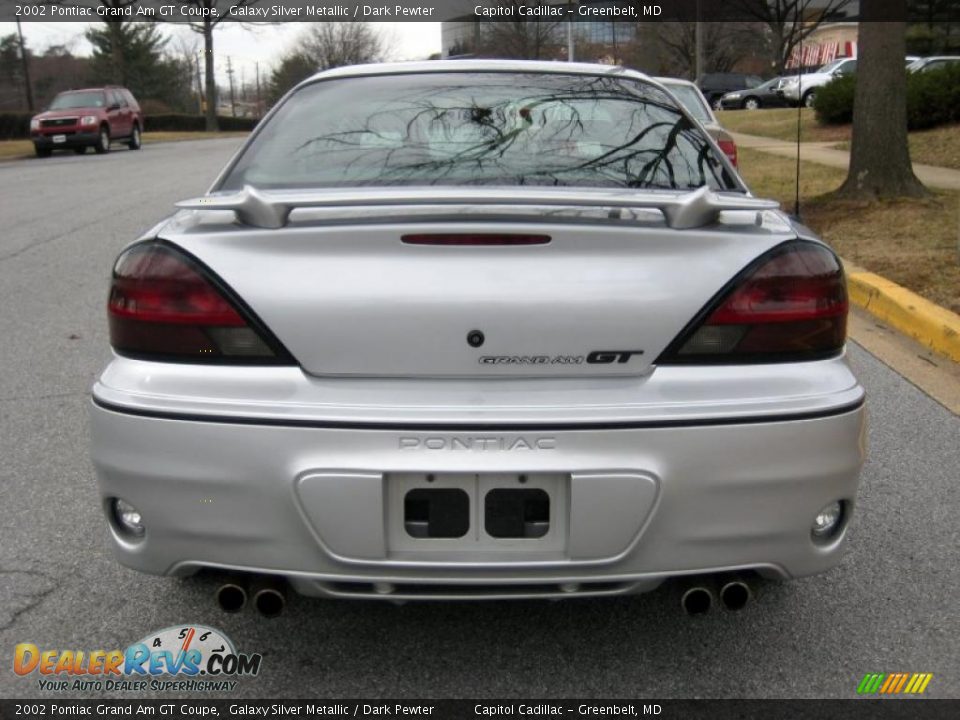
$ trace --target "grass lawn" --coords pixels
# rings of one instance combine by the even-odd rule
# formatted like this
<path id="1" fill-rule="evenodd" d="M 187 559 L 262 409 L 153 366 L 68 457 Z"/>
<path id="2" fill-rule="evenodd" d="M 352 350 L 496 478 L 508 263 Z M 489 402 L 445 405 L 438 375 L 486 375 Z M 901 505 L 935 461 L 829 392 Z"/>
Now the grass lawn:
<path id="1" fill-rule="evenodd" d="M 960 193 L 939 192 L 931 199 L 864 202 L 844 201 L 823 197 L 844 182 L 846 171 L 805 162 L 801 166 L 801 218 L 847 260 L 885 277 L 952 311 L 960 313 Z M 778 199 L 786 210 L 793 211 L 795 166 L 793 160 L 742 147 L 739 154 L 741 171 L 755 195 Z"/>
<path id="2" fill-rule="evenodd" d="M 754 111 L 738 110 L 719 113 L 718 118 L 722 125 L 731 131 L 772 138 L 789 142 L 796 142 L 797 109 L 772 109 Z M 960 169 L 960 125 L 948 125 L 930 130 L 918 131 L 909 134 L 912 162 L 956 169 Z M 838 148 L 848 150 L 851 133 L 851 125 L 833 126 L 818 125 L 813 110 L 802 109 L 801 142 L 836 142 Z"/>
<path id="3" fill-rule="evenodd" d="M 912 162 L 922 164 L 951 168 L 960 170 L 960 125 L 948 125 L 928 130 L 913 132 L 909 134 L 910 153 Z M 849 150 L 850 142 L 843 142 L 837 148 Z"/>
<path id="4" fill-rule="evenodd" d="M 178 131 L 158 131 L 154 132 L 144 132 L 142 141 L 147 144 L 161 142 L 235 137 L 239 138 L 247 136 L 248 132 L 220 132 L 214 133 Z M 7 140 L 0 142 L 0 160 L 9 159 L 17 159 L 35 156 L 32 142 L 28 140 Z M 89 149 L 87 153 L 93 153 Z"/>
<path id="5" fill-rule="evenodd" d="M 786 109 L 746 110 L 735 110 L 716 113 L 721 125 L 731 131 L 772 138 L 788 142 L 795 142 L 797 135 L 797 108 L 787 108 Z M 850 139 L 850 126 L 822 126 L 817 123 L 813 110 L 805 108 L 801 110 L 801 142 L 842 142 Z"/>

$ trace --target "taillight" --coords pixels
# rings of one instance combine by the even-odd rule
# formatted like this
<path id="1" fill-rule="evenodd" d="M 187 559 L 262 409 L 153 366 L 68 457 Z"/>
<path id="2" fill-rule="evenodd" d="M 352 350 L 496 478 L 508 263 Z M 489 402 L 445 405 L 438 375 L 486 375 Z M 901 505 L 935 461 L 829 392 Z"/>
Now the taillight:
<path id="1" fill-rule="evenodd" d="M 824 246 L 804 241 L 794 241 L 775 248 L 750 266 L 726 289 L 705 308 L 694 322 L 671 345 L 657 362 L 661 364 L 722 362 L 729 363 L 772 362 L 819 359 L 839 353 L 845 341 L 848 304 L 842 267 L 834 254 Z"/>
<path id="2" fill-rule="evenodd" d="M 119 354 L 150 359 L 168 359 L 199 362 L 227 362 L 257 364 L 288 364 L 292 362 L 288 354 L 239 302 L 229 296 L 228 291 L 213 279 L 211 274 L 186 255 L 164 244 L 152 242 L 133 246 L 122 253 L 115 264 L 108 302 L 108 310 L 111 344 Z"/>
<path id="3" fill-rule="evenodd" d="M 719 148 L 723 151 L 734 167 L 738 167 L 737 147 L 735 142 L 731 139 L 719 139 L 718 144 Z"/>

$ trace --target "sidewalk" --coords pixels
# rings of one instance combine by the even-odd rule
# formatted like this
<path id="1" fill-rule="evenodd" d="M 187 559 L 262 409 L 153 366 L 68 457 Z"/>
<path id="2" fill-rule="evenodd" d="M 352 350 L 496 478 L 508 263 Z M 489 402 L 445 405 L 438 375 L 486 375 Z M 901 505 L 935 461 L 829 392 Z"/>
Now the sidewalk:
<path id="1" fill-rule="evenodd" d="M 837 142 L 801 142 L 800 147 L 801 160 L 844 169 L 849 167 L 849 151 L 832 148 Z M 913 164 L 914 171 L 919 180 L 929 187 L 955 191 L 960 190 L 960 170 L 920 164 Z M 763 152 L 784 157 L 795 158 L 797 153 L 796 143 L 785 142 L 777 139 L 738 133 L 731 133 L 738 147 L 750 148 Z"/>

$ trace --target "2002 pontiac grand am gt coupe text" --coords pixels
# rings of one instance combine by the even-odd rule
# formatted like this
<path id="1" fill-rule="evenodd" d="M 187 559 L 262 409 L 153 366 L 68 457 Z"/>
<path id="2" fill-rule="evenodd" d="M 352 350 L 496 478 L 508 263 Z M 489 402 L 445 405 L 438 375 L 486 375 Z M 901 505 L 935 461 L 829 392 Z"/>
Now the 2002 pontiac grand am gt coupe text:
<path id="1" fill-rule="evenodd" d="M 93 388 L 92 452 L 115 551 L 123 564 L 148 573 L 183 575 L 204 568 L 272 577 L 307 595 L 408 599 L 574 596 L 646 592 L 668 578 L 752 571 L 784 579 L 823 571 L 837 563 L 854 504 L 864 445 L 864 393 L 844 357 L 847 293 L 835 253 L 767 201 L 754 198 L 714 143 L 663 87 L 636 72 L 593 65 L 458 61 L 345 68 L 321 73 L 292 90 L 260 125 L 203 197 L 182 202 L 181 210 L 125 249 L 115 264 L 108 308 L 114 358 Z"/>

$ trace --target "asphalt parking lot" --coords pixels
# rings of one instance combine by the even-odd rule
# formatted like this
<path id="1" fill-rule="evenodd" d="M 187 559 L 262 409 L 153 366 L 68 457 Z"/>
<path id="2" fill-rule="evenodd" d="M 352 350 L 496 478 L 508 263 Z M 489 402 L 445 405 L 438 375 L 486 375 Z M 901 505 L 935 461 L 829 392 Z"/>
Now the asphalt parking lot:
<path id="1" fill-rule="evenodd" d="M 866 672 L 933 672 L 927 696 L 960 698 L 960 420 L 861 348 L 851 345 L 850 353 L 869 395 L 870 449 L 847 555 L 839 568 L 819 577 L 759 586 L 756 601 L 738 614 L 716 611 L 704 617 L 686 618 L 669 586 L 639 598 L 542 602 L 394 605 L 293 599 L 280 619 L 264 620 L 250 611 L 228 616 L 214 606 L 211 581 L 166 579 L 140 575 L 117 565 L 111 556 L 87 448 L 87 390 L 109 357 L 104 307 L 109 269 L 119 249 L 168 213 L 176 200 L 202 193 L 240 141 L 231 139 L 146 145 L 142 151 L 117 150 L 105 156 L 73 155 L 0 164 L 0 419 L 0 513 L 0 698 L 41 697 L 35 677 L 19 678 L 11 670 L 14 645 L 28 641 L 47 648 L 94 650 L 124 647 L 155 630 L 178 624 L 202 623 L 223 629 L 242 651 L 264 654 L 260 676 L 241 682 L 234 695 L 252 698 L 354 697 L 757 697 L 854 697 L 857 684 Z"/>

